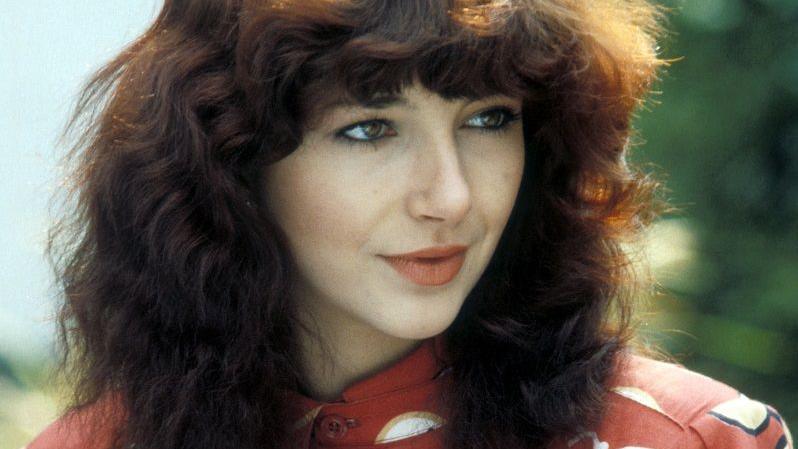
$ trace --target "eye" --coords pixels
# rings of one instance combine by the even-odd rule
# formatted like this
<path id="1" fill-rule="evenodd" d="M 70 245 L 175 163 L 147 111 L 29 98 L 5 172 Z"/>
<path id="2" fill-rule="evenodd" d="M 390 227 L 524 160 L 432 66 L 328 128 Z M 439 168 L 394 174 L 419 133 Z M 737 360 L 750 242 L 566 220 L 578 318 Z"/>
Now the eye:
<path id="1" fill-rule="evenodd" d="M 481 112 L 467 121 L 470 125 L 469 127 L 477 128 L 481 132 L 499 132 L 505 130 L 509 124 L 521 118 L 521 113 L 512 111 L 511 109 L 504 107 L 500 107 Z"/>
<path id="2" fill-rule="evenodd" d="M 344 140 L 355 143 L 359 142 L 366 143 L 376 140 L 384 136 L 392 136 L 397 135 L 395 131 L 385 134 L 387 130 L 391 129 L 386 121 L 379 119 L 373 119 L 354 124 L 344 128 L 335 133 L 335 137 Z"/>

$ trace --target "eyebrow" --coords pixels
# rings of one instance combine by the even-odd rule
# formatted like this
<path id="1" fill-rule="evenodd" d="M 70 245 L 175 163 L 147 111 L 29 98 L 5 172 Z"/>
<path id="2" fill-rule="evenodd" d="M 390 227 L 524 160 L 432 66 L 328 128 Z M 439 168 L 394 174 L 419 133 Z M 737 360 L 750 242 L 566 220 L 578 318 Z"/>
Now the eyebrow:
<path id="1" fill-rule="evenodd" d="M 403 106 L 411 110 L 417 110 L 417 107 L 409 102 L 406 98 L 394 96 L 381 96 L 377 97 L 371 98 L 363 102 L 351 100 L 352 99 L 344 98 L 338 99 L 324 105 L 323 109 L 327 110 L 340 107 L 362 107 L 374 109 L 384 109 L 396 106 Z"/>

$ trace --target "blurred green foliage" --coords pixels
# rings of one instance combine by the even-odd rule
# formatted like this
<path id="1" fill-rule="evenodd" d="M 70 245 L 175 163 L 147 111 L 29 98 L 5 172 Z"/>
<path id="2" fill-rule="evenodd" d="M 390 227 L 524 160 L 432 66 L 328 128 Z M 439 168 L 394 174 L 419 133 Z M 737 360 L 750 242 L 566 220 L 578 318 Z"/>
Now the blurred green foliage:
<path id="1" fill-rule="evenodd" d="M 769 403 L 778 409 L 789 423 L 798 423 L 798 349 L 792 343 L 798 339 L 798 157 L 798 0 L 672 0 L 662 3 L 671 8 L 669 27 L 671 34 L 662 44 L 660 53 L 665 59 L 680 58 L 664 71 L 648 106 L 639 112 L 635 124 L 644 143 L 633 150 L 632 160 L 663 179 L 670 192 L 667 197 L 681 212 L 666 218 L 691 238 L 668 242 L 672 245 L 688 245 L 688 256 L 656 269 L 664 293 L 652 303 L 660 312 L 654 319 L 654 331 L 663 337 L 657 342 L 687 367 L 728 383 L 748 396 Z"/>
<path id="2" fill-rule="evenodd" d="M 668 26 L 672 33 L 660 46 L 664 58 L 682 58 L 664 71 L 646 108 L 638 113 L 635 126 L 646 143 L 633 149 L 632 161 L 661 176 L 670 190 L 669 200 L 683 212 L 666 218 L 652 231 L 654 268 L 664 291 L 653 303 L 657 313 L 648 321 L 654 340 L 688 367 L 732 385 L 748 396 L 774 405 L 793 426 L 798 425 L 798 349 L 791 343 L 798 340 L 798 125 L 798 0 L 671 0 L 662 3 L 673 8 Z M 57 413 L 54 388 L 45 384 L 51 361 L 29 366 L 0 357 L 0 436 L 0 449 L 16 449 L 44 427 Z"/>
<path id="3" fill-rule="evenodd" d="M 0 449 L 18 449 L 27 443 L 58 415 L 59 393 L 56 386 L 48 383 L 48 376 L 51 372 L 52 362 L 47 360 L 25 361 L 17 359 L 8 359 L 0 352 Z"/>

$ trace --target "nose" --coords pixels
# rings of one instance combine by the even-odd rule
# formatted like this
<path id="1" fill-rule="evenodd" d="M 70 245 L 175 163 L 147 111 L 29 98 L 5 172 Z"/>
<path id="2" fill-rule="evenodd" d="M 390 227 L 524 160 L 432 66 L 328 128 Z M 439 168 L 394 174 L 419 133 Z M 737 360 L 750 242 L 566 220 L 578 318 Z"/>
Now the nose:
<path id="1" fill-rule="evenodd" d="M 412 216 L 418 219 L 431 219 L 448 222 L 455 224 L 461 221 L 467 214 L 471 208 L 472 200 L 470 188 L 463 169 L 456 139 L 451 133 L 443 133 L 434 137 L 421 147 L 415 170 L 417 182 L 413 184 L 417 187 L 409 197 L 408 208 Z"/>

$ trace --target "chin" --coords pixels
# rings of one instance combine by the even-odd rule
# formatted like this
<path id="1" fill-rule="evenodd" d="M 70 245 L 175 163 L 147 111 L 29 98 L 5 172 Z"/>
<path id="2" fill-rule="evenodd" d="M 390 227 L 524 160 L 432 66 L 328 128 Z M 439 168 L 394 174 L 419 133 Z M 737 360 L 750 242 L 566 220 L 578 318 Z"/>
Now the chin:
<path id="1" fill-rule="evenodd" d="M 454 319 L 454 317 L 450 320 L 442 320 L 435 322 L 430 322 L 424 319 L 404 320 L 394 325 L 381 326 L 381 330 L 386 334 L 397 338 L 411 340 L 421 340 L 433 337 L 444 332 L 450 326 Z"/>

